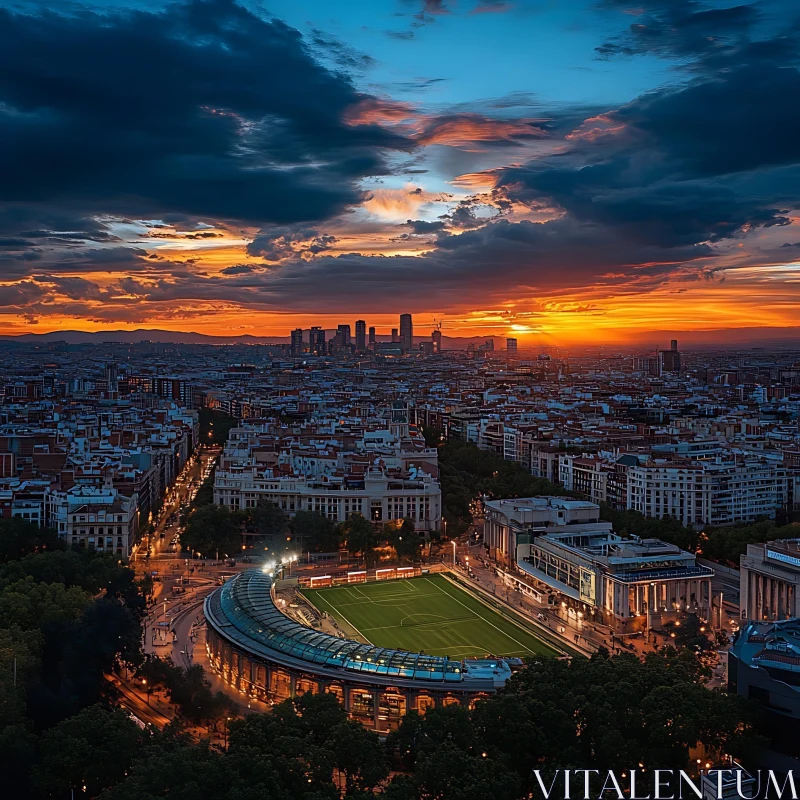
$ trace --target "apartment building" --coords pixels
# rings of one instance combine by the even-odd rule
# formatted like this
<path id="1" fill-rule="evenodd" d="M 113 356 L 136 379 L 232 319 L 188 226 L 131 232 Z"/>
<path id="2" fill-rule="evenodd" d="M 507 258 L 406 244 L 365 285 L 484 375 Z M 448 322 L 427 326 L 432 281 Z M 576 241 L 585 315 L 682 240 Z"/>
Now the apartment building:
<path id="1" fill-rule="evenodd" d="M 76 486 L 66 492 L 51 492 L 46 496 L 46 517 L 48 525 L 56 530 L 59 536 L 68 546 L 85 548 L 125 556 L 129 555 L 137 539 L 139 520 L 136 495 L 127 498 L 112 487 Z"/>
<path id="2" fill-rule="evenodd" d="M 742 458 L 721 462 L 655 460 L 629 467 L 627 477 L 627 508 L 652 517 L 672 516 L 688 526 L 725 525 L 748 522 L 761 518 L 774 518 L 777 509 L 785 507 L 789 500 L 789 482 L 785 467 L 763 459 Z"/>

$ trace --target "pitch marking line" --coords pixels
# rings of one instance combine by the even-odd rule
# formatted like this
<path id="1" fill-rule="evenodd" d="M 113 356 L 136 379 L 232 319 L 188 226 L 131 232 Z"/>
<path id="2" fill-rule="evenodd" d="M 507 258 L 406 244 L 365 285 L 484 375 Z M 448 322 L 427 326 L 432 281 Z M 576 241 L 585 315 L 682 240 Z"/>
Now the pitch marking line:
<path id="1" fill-rule="evenodd" d="M 524 644 L 516 639 L 512 636 L 504 631 L 489 620 L 478 614 L 471 609 L 464 603 L 456 597 L 447 592 L 442 588 L 433 583 L 433 586 L 446 595 L 457 602 L 469 611 L 477 616 L 487 624 L 494 628 L 501 634 L 517 644 L 527 652 L 531 652 L 530 650 L 526 649 Z M 430 582 L 430 579 L 426 578 L 426 581 Z"/>

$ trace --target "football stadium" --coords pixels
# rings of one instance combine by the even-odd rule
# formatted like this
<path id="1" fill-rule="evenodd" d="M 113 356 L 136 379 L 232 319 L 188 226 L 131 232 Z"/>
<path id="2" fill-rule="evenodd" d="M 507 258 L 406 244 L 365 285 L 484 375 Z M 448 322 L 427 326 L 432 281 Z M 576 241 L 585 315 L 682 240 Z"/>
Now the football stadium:
<path id="1" fill-rule="evenodd" d="M 307 691 L 335 693 L 351 717 L 380 732 L 395 729 L 406 712 L 457 703 L 468 705 L 502 687 L 511 675 L 511 666 L 526 657 L 563 655 L 522 625 L 498 612 L 441 574 L 413 578 L 355 583 L 321 589 L 302 589 L 302 593 L 321 616 L 331 617 L 341 635 L 333 635 L 287 615 L 277 602 L 273 577 L 260 570 L 246 570 L 230 579 L 205 600 L 208 657 L 214 670 L 236 690 L 258 699 L 276 702 Z"/>
<path id="2" fill-rule="evenodd" d="M 480 657 L 527 657 L 533 655 L 558 655 L 556 651 L 533 634 L 497 612 L 440 574 L 407 579 L 356 584 L 324 589 L 306 589 L 303 593 L 318 610 L 330 614 L 346 633 L 380 647 L 394 647 L 457 659 Z"/>

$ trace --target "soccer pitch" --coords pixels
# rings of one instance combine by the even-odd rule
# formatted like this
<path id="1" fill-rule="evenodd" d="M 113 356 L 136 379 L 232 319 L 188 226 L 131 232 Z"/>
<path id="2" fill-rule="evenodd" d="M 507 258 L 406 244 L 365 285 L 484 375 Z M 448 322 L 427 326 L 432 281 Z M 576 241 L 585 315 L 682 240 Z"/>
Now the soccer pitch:
<path id="1" fill-rule="evenodd" d="M 484 604 L 440 575 L 357 584 L 320 589 L 303 589 L 303 593 L 317 609 L 328 613 L 345 628 L 354 629 L 369 642 L 377 646 L 462 659 L 466 657 L 503 656 L 558 655 L 557 651 L 532 633 Z"/>

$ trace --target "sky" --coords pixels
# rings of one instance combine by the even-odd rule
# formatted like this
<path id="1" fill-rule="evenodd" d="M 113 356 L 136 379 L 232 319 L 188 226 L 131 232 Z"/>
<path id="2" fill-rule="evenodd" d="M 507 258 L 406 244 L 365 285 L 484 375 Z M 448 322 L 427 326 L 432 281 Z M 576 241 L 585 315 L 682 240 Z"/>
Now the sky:
<path id="1" fill-rule="evenodd" d="M 688 0 L 310 0 L 83 3 L 61 0 L 44 4 L 25 1 L 0 5 L 0 334 L 153 328 L 223 335 L 286 336 L 291 328 L 365 320 L 387 333 L 402 312 L 413 313 L 418 335 L 440 323 L 446 336 L 515 336 L 524 343 L 636 342 L 648 332 L 796 326 L 800 301 L 800 9 L 794 0 L 771 0 L 742 4 Z"/>

